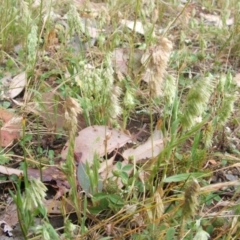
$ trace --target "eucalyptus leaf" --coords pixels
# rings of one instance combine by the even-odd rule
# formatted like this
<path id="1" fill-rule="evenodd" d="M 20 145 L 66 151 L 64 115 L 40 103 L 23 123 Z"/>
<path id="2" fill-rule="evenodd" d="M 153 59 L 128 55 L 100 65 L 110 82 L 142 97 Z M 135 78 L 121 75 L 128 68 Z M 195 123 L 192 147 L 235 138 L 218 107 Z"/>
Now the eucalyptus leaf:
<path id="1" fill-rule="evenodd" d="M 87 168 L 88 170 L 87 165 L 81 162 L 79 162 L 77 174 L 78 178 L 78 181 L 83 190 L 88 194 L 93 194 L 97 192 L 102 192 L 103 187 L 103 183 L 99 174 L 98 178 L 98 181 L 96 182 L 95 183 L 96 179 L 91 179 L 91 174 L 88 173 Z M 93 183 L 92 182 L 93 188 L 91 185 L 91 180 Z"/>
<path id="2" fill-rule="evenodd" d="M 86 165 L 84 163 L 80 162 L 79 163 L 77 173 L 78 181 L 83 190 L 87 193 L 85 194 L 92 194 L 91 184 L 90 183 L 90 179 L 86 171 Z"/>

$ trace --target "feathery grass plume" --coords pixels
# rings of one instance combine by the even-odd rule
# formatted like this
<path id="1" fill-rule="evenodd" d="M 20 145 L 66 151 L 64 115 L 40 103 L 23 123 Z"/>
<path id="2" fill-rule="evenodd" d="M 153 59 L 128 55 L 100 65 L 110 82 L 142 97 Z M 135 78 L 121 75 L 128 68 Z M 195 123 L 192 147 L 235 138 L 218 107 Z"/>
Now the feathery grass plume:
<path id="1" fill-rule="evenodd" d="M 61 240 L 62 239 L 73 239 L 73 238 L 78 232 L 80 228 L 79 226 L 72 223 L 71 222 L 68 218 L 65 222 L 64 227 L 64 234 L 60 236 L 62 236 Z"/>
<path id="2" fill-rule="evenodd" d="M 217 86 L 217 90 L 221 92 L 224 92 L 226 83 L 227 81 L 227 79 L 225 75 L 221 75 L 219 79 L 218 85 Z"/>
<path id="3" fill-rule="evenodd" d="M 84 32 L 84 26 L 78 12 L 77 11 L 76 6 L 73 5 L 73 3 L 70 7 L 70 9 L 68 13 L 67 14 L 68 23 L 70 32 L 70 35 L 73 35 L 75 31 L 76 31 L 79 35 Z"/>
<path id="4" fill-rule="evenodd" d="M 167 104 L 170 106 L 172 105 L 176 96 L 177 90 L 177 86 L 176 79 L 172 76 L 168 74 L 166 77 L 166 79 L 164 83 L 164 91 L 163 89 L 164 97 L 165 99 Z"/>
<path id="5" fill-rule="evenodd" d="M 200 187 L 196 179 L 193 179 L 188 182 L 185 190 L 183 207 L 182 210 L 183 215 L 185 219 L 187 218 L 195 215 L 196 210 L 198 206 L 198 195 L 200 188 Z"/>
<path id="6" fill-rule="evenodd" d="M 236 88 L 236 87 L 233 82 L 233 78 L 231 73 L 229 72 L 225 75 L 221 75 L 219 81 L 217 88 L 221 95 L 221 101 L 220 106 L 217 110 L 216 114 L 216 118 L 218 125 L 222 125 L 223 126 L 227 121 L 231 115 L 234 110 L 234 104 L 237 99 Z"/>
<path id="7" fill-rule="evenodd" d="M 62 167 L 63 170 L 67 176 L 68 181 L 71 187 L 70 191 L 70 195 L 72 198 L 73 204 L 76 209 L 77 214 L 79 222 L 80 222 L 81 216 L 78 199 L 77 188 L 76 169 L 74 159 L 74 153 L 75 135 L 76 137 L 78 119 L 77 118 L 78 114 L 82 112 L 82 110 L 80 106 L 79 105 L 78 101 L 73 98 L 70 97 L 66 99 L 65 106 L 65 118 L 67 125 L 67 126 L 69 133 L 69 145 L 68 152 L 66 160 L 66 162 Z"/>
<path id="8" fill-rule="evenodd" d="M 110 115 L 112 119 L 116 119 L 122 112 L 122 109 L 120 105 L 119 99 L 122 92 L 120 87 L 116 86 L 113 86 L 112 89 L 112 94 L 110 96 L 110 103 L 108 113 L 108 115 Z"/>
<path id="9" fill-rule="evenodd" d="M 125 107 L 128 107 L 126 108 L 131 109 L 134 105 L 135 107 L 135 103 L 133 94 L 130 88 L 127 88 L 125 93 L 124 96 L 123 102 Z"/>
<path id="10" fill-rule="evenodd" d="M 82 110 L 77 101 L 73 98 L 70 97 L 66 99 L 65 106 L 65 114 L 66 126 L 69 132 L 69 147 L 66 164 L 65 169 L 66 167 L 66 171 L 68 171 L 75 176 L 75 172 L 74 155 L 74 149 L 75 137 L 77 130 L 77 126 L 78 120 L 77 118 L 78 114 L 82 112 Z"/>
<path id="11" fill-rule="evenodd" d="M 141 13 L 145 18 L 149 18 L 152 17 L 153 13 L 154 15 L 153 11 L 158 9 L 157 8 L 157 7 L 154 0 L 142 0 L 141 3 L 142 4 L 141 9 Z M 155 18 L 156 20 L 156 17 Z"/>
<path id="12" fill-rule="evenodd" d="M 69 126 L 71 133 L 75 132 L 74 133 L 74 134 L 76 133 L 77 125 L 78 122 L 77 117 L 82 111 L 82 110 L 77 100 L 73 98 L 70 97 L 66 99 L 65 106 L 65 118 L 68 126 Z"/>
<path id="13" fill-rule="evenodd" d="M 25 193 L 23 199 L 23 208 L 30 211 L 34 211 L 36 208 L 45 206 L 44 205 L 43 200 L 45 199 L 46 195 L 47 188 L 46 187 L 39 179 L 34 179 L 34 178 L 30 180 L 30 183 L 28 187 L 26 188 Z"/>
<path id="14" fill-rule="evenodd" d="M 164 206 L 161 195 L 162 195 L 161 193 L 163 192 L 162 188 L 158 188 L 158 189 L 154 194 L 153 196 L 154 200 L 154 201 L 156 205 L 154 209 L 154 222 L 159 222 L 164 212 Z"/>
<path id="15" fill-rule="evenodd" d="M 237 97 L 236 93 L 233 94 L 225 93 L 223 97 L 223 100 L 219 109 L 218 109 L 216 114 L 217 118 L 217 122 L 218 124 L 223 126 L 227 121 L 231 115 L 234 110 L 234 104 L 237 98 Z"/>
<path id="16" fill-rule="evenodd" d="M 38 42 L 38 35 L 37 37 L 38 27 L 34 24 L 33 23 L 31 30 L 32 31 L 28 34 L 27 41 L 27 71 L 32 70 L 36 61 L 37 50 Z"/>
<path id="17" fill-rule="evenodd" d="M 197 122 L 200 116 L 200 118 L 201 118 L 205 111 L 210 98 L 215 86 L 216 86 L 216 80 L 212 77 L 214 76 L 209 76 L 197 81 L 190 90 L 187 96 L 187 97 L 182 114 L 181 121 L 182 127 L 186 130 L 187 130 L 194 126 Z"/>
<path id="18" fill-rule="evenodd" d="M 32 21 L 29 9 L 29 3 L 23 0 L 18 2 L 20 3 L 19 4 L 21 17 L 25 24 L 27 24 Z"/>
<path id="19" fill-rule="evenodd" d="M 119 98 L 121 94 L 121 88 L 117 86 L 114 86 L 114 72 L 111 61 L 111 54 L 107 53 L 102 63 L 101 67 L 95 67 L 89 64 L 82 62 L 80 63 L 78 71 L 81 74 L 79 78 L 74 79 L 80 87 L 82 92 L 82 97 L 81 101 L 84 103 L 82 105 L 86 106 L 84 109 L 85 112 L 91 112 L 94 116 L 94 121 L 98 123 L 106 124 L 106 119 L 115 119 L 122 111 L 119 101 Z"/>
<path id="20" fill-rule="evenodd" d="M 202 132 L 202 140 L 206 148 L 208 148 L 212 146 L 212 140 L 214 131 L 213 127 L 212 122 L 208 122 L 204 127 L 203 131 Z"/>
<path id="21" fill-rule="evenodd" d="M 146 66 L 145 81 L 149 83 L 150 91 L 152 92 L 153 96 L 157 96 L 157 97 L 162 95 L 163 83 L 166 72 L 167 65 L 171 52 L 173 46 L 171 41 L 164 37 L 160 37 L 157 42 L 157 45 L 152 47 L 144 54 L 143 55 L 141 59 L 141 63 Z"/>
<path id="22" fill-rule="evenodd" d="M 50 223 L 43 221 L 45 222 L 41 225 L 39 225 L 33 228 L 34 232 L 36 235 L 40 235 L 41 237 L 41 239 L 48 240 L 58 240 L 59 238 L 59 236 L 53 227 Z"/>

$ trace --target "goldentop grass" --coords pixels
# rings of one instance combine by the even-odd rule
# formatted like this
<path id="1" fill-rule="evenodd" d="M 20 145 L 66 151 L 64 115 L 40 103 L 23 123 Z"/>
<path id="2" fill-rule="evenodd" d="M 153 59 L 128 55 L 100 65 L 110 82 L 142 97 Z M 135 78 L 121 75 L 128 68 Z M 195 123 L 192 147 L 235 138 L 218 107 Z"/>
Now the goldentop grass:
<path id="1" fill-rule="evenodd" d="M 205 196 L 199 189 L 206 184 L 210 173 L 202 170 L 204 162 L 211 156 L 213 143 L 217 144 L 219 133 L 223 132 L 227 122 L 231 119 L 237 99 L 237 88 L 232 78 L 238 62 L 239 50 L 239 14 L 240 6 L 237 0 L 225 1 L 198 1 L 192 4 L 189 0 L 182 8 L 178 1 L 161 2 L 155 1 L 102 1 L 107 4 L 101 7 L 86 0 L 84 9 L 75 1 L 39 1 L 7 0 L 0 7 L 1 22 L 0 23 L 1 69 L 3 73 L 9 71 L 16 72 L 15 68 L 27 70 L 28 82 L 24 95 L 25 102 L 19 114 L 26 111 L 31 96 L 42 91 L 58 91 L 61 96 L 65 98 L 65 117 L 67 121 L 65 128 L 69 141 L 69 150 L 66 161 L 61 167 L 71 187 L 69 195 L 77 214 L 80 230 L 76 232 L 77 227 L 65 216 L 63 238 L 74 239 L 198 239 L 208 239 L 210 235 L 219 239 L 229 239 L 232 233 L 237 239 L 239 226 L 223 223 L 229 233 L 214 228 L 207 212 L 200 213 L 206 204 Z M 92 196 L 79 192 L 74 159 L 74 144 L 78 121 L 77 117 L 80 112 L 84 115 L 87 125 L 101 124 L 125 129 L 129 118 L 140 109 L 147 111 L 151 120 L 151 134 L 153 130 L 153 114 L 159 114 L 158 128 L 162 130 L 165 141 L 164 149 L 159 156 L 148 161 L 141 165 L 135 162 L 124 168 L 118 162 L 118 170 L 112 174 L 124 184 L 121 190 L 116 180 L 108 179 L 104 182 L 103 190 L 99 193 L 98 159 L 94 159 L 94 167 L 87 172 L 91 181 Z M 33 237 L 32 233 L 43 239 L 59 239 L 59 234 L 50 224 L 43 201 L 47 190 L 41 181 L 27 178 L 29 146 L 27 125 L 24 121 L 21 144 L 24 154 L 24 194 L 21 190 L 21 180 L 16 181 L 16 192 L 11 192 L 18 209 L 19 222 L 25 239 Z M 129 56 L 127 70 L 123 73 L 116 71 L 112 59 L 115 48 L 127 48 Z M 206 24 L 196 12 L 203 6 L 207 11 L 219 13 L 222 23 L 221 27 Z M 133 20 L 133 30 L 119 25 L 123 19 Z M 43 225 L 34 226 L 34 218 L 41 214 Z M 139 34 L 138 21 L 144 23 L 145 34 Z M 136 65 L 135 53 L 137 48 L 143 52 Z M 233 14 L 235 23 L 228 27 L 227 21 Z M 53 85 L 47 83 L 52 75 L 57 76 Z M 100 31 L 96 38 L 88 31 Z M 37 126 L 35 135 L 39 136 L 41 126 Z M 21 50 L 16 53 L 15 47 L 20 44 Z M 133 173 L 129 177 L 127 171 L 133 168 Z M 213 193 L 213 200 L 207 200 L 213 203 L 217 198 Z M 143 76 L 147 84 L 141 80 Z M 15 63 L 9 65 L 9 60 Z"/>

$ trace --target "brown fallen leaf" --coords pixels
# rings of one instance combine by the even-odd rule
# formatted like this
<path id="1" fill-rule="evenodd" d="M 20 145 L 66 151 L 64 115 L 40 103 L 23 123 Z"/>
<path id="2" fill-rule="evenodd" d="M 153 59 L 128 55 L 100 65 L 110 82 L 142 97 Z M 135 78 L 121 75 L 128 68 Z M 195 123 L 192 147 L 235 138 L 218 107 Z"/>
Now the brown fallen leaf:
<path id="1" fill-rule="evenodd" d="M 55 166 L 52 166 L 45 169 L 42 169 L 42 172 L 39 171 L 41 170 L 29 168 L 28 169 L 27 171 L 29 179 L 30 177 L 34 178 L 39 179 L 41 178 L 43 182 L 55 182 L 57 187 L 60 189 L 61 193 L 62 194 L 67 193 L 70 188 L 70 186 L 67 180 L 65 175 L 59 168 Z M 23 176 L 23 171 L 21 170 L 15 169 L 0 165 L 0 173 L 10 176 L 11 175 L 16 175 L 19 177 Z M 61 195 L 57 196 L 60 197 L 60 196 Z"/>
<path id="2" fill-rule="evenodd" d="M 222 28 L 223 26 L 223 19 L 222 21 L 221 16 L 217 15 L 208 14 L 200 13 L 200 16 L 204 19 L 206 24 L 213 25 L 219 28 Z M 226 19 L 226 22 L 225 22 L 227 26 L 229 26 L 233 24 L 234 22 L 234 18 L 230 18 Z"/>
<path id="3" fill-rule="evenodd" d="M 1 108 L 0 106 L 0 118 L 4 123 L 8 121 L 12 118 L 14 117 L 14 113 L 9 111 L 4 108 Z"/>
<path id="4" fill-rule="evenodd" d="M 142 144 L 135 148 L 131 148 L 124 151 L 122 155 L 125 159 L 130 159 L 128 158 L 133 157 L 136 162 L 138 162 L 142 160 L 147 160 L 154 157 L 158 156 L 163 149 L 164 148 L 164 144 L 162 132 L 156 128 L 153 133 L 146 142 Z"/>
<path id="5" fill-rule="evenodd" d="M 16 168 L 11 168 L 1 165 L 0 166 L 0 173 L 2 173 L 2 174 L 10 176 L 11 175 L 15 175 L 19 176 L 19 177 L 23 175 L 23 171 L 22 170 L 14 169 Z"/>
<path id="6" fill-rule="evenodd" d="M 6 147 L 11 145 L 16 138 L 17 140 L 20 136 L 20 135 L 22 128 L 22 117 L 18 116 L 11 112 L 3 108 L 0 108 L 0 118 L 3 122 L 3 125 L 0 130 L 0 144 L 2 147 Z"/>
<path id="7" fill-rule="evenodd" d="M 63 200 L 50 199 L 46 199 L 44 200 L 44 204 L 47 209 L 48 214 L 53 215 L 57 214 L 61 215 L 63 213 L 62 209 L 64 206 L 64 213 L 67 214 L 68 214 L 75 211 L 75 209 L 70 203 L 70 201 L 65 201 L 68 199 L 64 198 L 63 199 Z"/>
<path id="8" fill-rule="evenodd" d="M 238 186 L 239 188 L 240 184 L 239 180 L 234 180 L 236 181 L 232 181 L 219 183 L 208 185 L 200 188 L 200 191 L 201 193 L 212 192 L 224 187 L 234 186 Z"/>
<path id="9" fill-rule="evenodd" d="M 100 126 L 94 125 L 96 126 L 91 126 L 84 129 L 80 131 L 75 139 L 74 152 L 77 154 L 81 155 L 80 161 L 83 163 L 89 162 L 87 163 L 91 166 L 94 158 L 94 154 L 98 154 L 100 157 L 106 154 L 111 152 L 115 149 L 119 148 L 123 146 L 132 139 L 126 134 L 115 129 L 104 126 Z M 63 149 L 60 156 L 65 160 L 68 152 L 68 142 Z"/>
<path id="10" fill-rule="evenodd" d="M 3 94 L 2 93 L 3 97 L 10 98 L 14 98 L 20 94 L 26 86 L 27 82 L 26 72 L 23 72 L 19 74 L 12 78 L 5 78 L 0 80 L 3 82 L 4 88 L 3 90 L 5 90 Z"/>
<path id="11" fill-rule="evenodd" d="M 0 214 L 0 218 L 10 225 L 12 227 L 16 226 L 17 222 L 18 224 L 18 219 L 17 208 L 16 204 L 12 203 L 11 204 L 6 206 L 5 211 Z"/>
<path id="12" fill-rule="evenodd" d="M 2 147 L 6 147 L 12 145 L 12 144 L 14 140 L 19 138 L 20 137 L 22 117 L 14 117 L 6 123 L 4 125 L 1 129 L 1 141 L 0 139 L 1 145 Z"/>
<path id="13" fill-rule="evenodd" d="M 146 34 L 145 33 L 144 28 L 142 22 L 138 21 L 133 21 L 122 19 L 124 20 L 120 20 L 122 21 L 120 22 L 122 26 L 125 26 L 129 28 L 129 29 L 134 31 L 142 35 Z"/>
<path id="14" fill-rule="evenodd" d="M 142 67 L 141 59 L 144 52 L 140 49 L 134 49 L 134 50 L 133 54 L 128 48 L 118 48 L 113 51 L 112 59 L 112 63 L 115 71 L 124 75 L 128 75 L 130 69 L 133 73 L 133 74 L 137 76 L 140 72 L 141 75 Z M 130 60 L 131 58 L 131 62 Z"/>

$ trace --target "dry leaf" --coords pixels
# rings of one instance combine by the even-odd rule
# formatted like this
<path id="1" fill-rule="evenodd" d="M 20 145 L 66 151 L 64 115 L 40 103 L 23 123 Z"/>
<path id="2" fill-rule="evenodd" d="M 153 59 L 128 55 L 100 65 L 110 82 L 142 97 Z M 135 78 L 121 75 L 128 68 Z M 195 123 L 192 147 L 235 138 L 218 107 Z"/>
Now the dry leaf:
<path id="1" fill-rule="evenodd" d="M 15 114 L 3 108 L 0 108 L 0 118 L 3 122 L 4 123 L 0 130 L 0 144 L 2 147 L 6 147 L 11 145 L 16 138 L 17 140 L 20 136 L 20 134 L 22 127 L 22 117 L 16 116 L 15 115 Z"/>
<path id="2" fill-rule="evenodd" d="M 66 178 L 66 175 L 58 168 L 54 166 L 52 166 L 42 170 L 42 172 L 39 171 L 41 170 L 36 169 L 28 168 L 28 175 L 29 179 L 30 177 L 34 178 L 39 179 L 42 177 L 42 181 L 45 182 L 55 182 L 57 186 L 61 191 L 60 195 L 65 193 L 69 191 L 70 186 Z M 10 176 L 11 175 L 16 175 L 19 177 L 23 176 L 23 171 L 21 170 L 16 169 L 7 167 L 0 165 L 0 173 Z"/>
<path id="3" fill-rule="evenodd" d="M 61 200 L 51 199 L 44 199 L 44 205 L 47 209 L 48 214 L 56 215 L 57 214 L 62 215 L 63 213 L 62 209 L 63 209 L 64 206 L 64 213 L 67 214 L 68 214 L 75 211 L 74 207 L 68 202 L 63 200 L 65 200 L 64 198 L 60 201 Z"/>
<path id="4" fill-rule="evenodd" d="M 128 71 L 128 66 L 129 54 L 128 50 L 123 48 L 118 48 L 120 49 L 115 49 L 113 52 L 112 63 L 114 68 L 116 72 L 120 72 L 126 75 Z"/>
<path id="5" fill-rule="evenodd" d="M 143 26 L 142 22 L 138 21 L 134 22 L 135 21 L 125 20 L 121 20 L 121 24 L 124 26 L 128 27 L 129 29 L 134 31 L 140 34 L 144 35 L 145 32 Z"/>
<path id="6" fill-rule="evenodd" d="M 0 165 L 0 173 L 4 174 L 5 175 L 9 175 L 7 176 L 14 175 L 21 176 L 23 175 L 23 171 L 21 170 L 16 169 L 14 168 L 10 168 Z"/>
<path id="7" fill-rule="evenodd" d="M 210 24 L 216 26 L 216 27 L 221 28 L 223 27 L 223 22 L 220 17 L 221 16 L 209 14 L 200 13 L 200 16 L 205 19 L 207 24 Z M 230 18 L 226 20 L 226 25 L 229 26 L 233 24 L 234 23 L 234 19 L 232 18 Z"/>
<path id="8" fill-rule="evenodd" d="M 10 80 L 8 82 L 8 86 L 5 86 L 7 89 L 4 94 L 5 96 L 10 98 L 14 98 L 20 94 L 23 90 L 25 87 L 27 83 L 26 74 L 26 72 L 22 72 Z"/>
<path id="9" fill-rule="evenodd" d="M 4 108 L 1 108 L 0 106 L 0 119 L 5 123 L 9 121 L 10 119 L 14 117 L 14 113 L 9 111 Z"/>
<path id="10" fill-rule="evenodd" d="M 76 136 L 74 148 L 75 153 L 81 155 L 80 162 L 84 163 L 88 162 L 88 164 L 92 164 L 95 152 L 98 156 L 103 156 L 108 153 L 112 152 L 113 150 L 121 147 L 131 140 L 129 136 L 115 129 L 110 128 L 105 126 L 92 126 L 86 128 L 79 132 L 77 138 Z M 63 149 L 61 153 L 62 158 L 65 160 L 68 152 L 68 142 Z"/>
<path id="11" fill-rule="evenodd" d="M 239 187 L 240 185 L 240 184 L 239 180 L 234 180 L 236 181 L 225 182 L 213 184 L 205 186 L 200 188 L 200 192 L 202 193 L 211 192 L 218 190 L 221 188 L 232 186 L 235 186 Z"/>
<path id="12" fill-rule="evenodd" d="M 143 144 L 139 146 L 136 148 L 131 148 L 124 151 L 123 154 L 122 154 L 125 159 L 130 159 L 128 158 L 133 157 L 136 162 L 137 162 L 141 160 L 147 160 L 154 157 L 158 156 L 163 149 L 164 145 L 163 143 L 162 132 L 159 130 L 155 129 L 152 136 Z"/>
<path id="13" fill-rule="evenodd" d="M 112 60 L 112 62 L 114 69 L 117 73 L 119 72 L 125 75 L 127 75 L 130 69 L 136 76 L 140 72 L 142 68 L 141 59 L 144 52 L 143 50 L 139 49 L 134 49 L 134 53 L 130 53 L 130 49 L 124 48 L 118 48 L 113 51 Z M 130 57 L 131 55 L 131 62 L 129 62 Z"/>
<path id="14" fill-rule="evenodd" d="M 15 225 L 19 222 L 18 221 L 17 206 L 13 203 L 12 203 L 6 207 L 4 212 L 2 213 L 1 214 L 0 218 L 6 222 L 12 227 L 17 226 Z"/>

